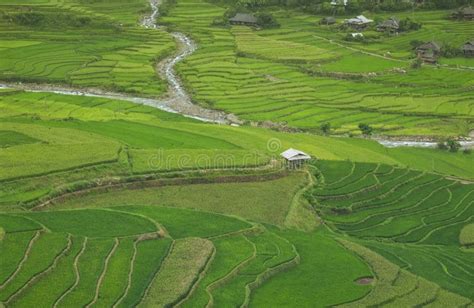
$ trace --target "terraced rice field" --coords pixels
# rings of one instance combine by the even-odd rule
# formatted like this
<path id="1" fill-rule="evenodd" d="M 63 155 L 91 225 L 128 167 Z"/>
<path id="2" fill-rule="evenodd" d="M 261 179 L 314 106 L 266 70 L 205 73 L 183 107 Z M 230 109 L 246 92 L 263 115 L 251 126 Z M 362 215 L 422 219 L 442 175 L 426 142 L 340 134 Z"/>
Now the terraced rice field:
<path id="1" fill-rule="evenodd" d="M 439 136 L 466 134 L 472 127 L 472 93 L 468 90 L 472 87 L 473 71 L 442 67 L 438 69 L 427 66 L 417 70 L 409 68 L 412 55 L 409 42 L 416 39 L 425 40 L 434 36 L 459 44 L 473 35 L 470 31 L 463 31 L 470 25 L 462 22 L 444 22 L 440 25 L 430 19 L 442 17 L 437 13 L 419 13 L 415 17 L 426 23 L 422 31 L 406 34 L 391 38 L 382 37 L 376 43 L 365 45 L 348 43 L 342 40 L 348 32 L 317 25 L 320 17 L 305 15 L 297 12 L 273 11 L 281 28 L 257 31 L 248 27 L 236 26 L 230 28 L 212 26 L 212 21 L 223 14 L 225 8 L 211 4 L 203 0 L 180 0 L 169 15 L 160 20 L 193 36 L 199 43 L 199 50 L 179 66 L 179 70 L 197 102 L 234 113 L 243 119 L 258 122 L 269 120 L 309 130 L 315 130 L 323 123 L 330 122 L 337 133 L 358 133 L 357 125 L 362 122 L 371 124 L 381 133 L 396 135 L 435 135 Z M 389 51 L 393 56 L 384 57 Z"/>
<path id="2" fill-rule="evenodd" d="M 0 89 L 0 307 L 317 307 L 472 307 L 474 302 L 474 166 L 472 154 L 431 149 L 387 148 L 372 140 L 350 136 L 360 133 L 357 124 L 364 122 L 374 126 L 377 133 L 392 135 L 454 136 L 467 135 L 473 128 L 473 62 L 465 59 L 441 59 L 441 66 L 411 69 L 410 41 L 437 38 L 460 45 L 474 34 L 470 23 L 445 20 L 445 11 L 420 11 L 398 14 L 422 21 L 423 29 L 390 37 L 367 31 L 370 43 L 345 42 L 347 31 L 317 24 L 321 17 L 276 7 L 267 8 L 282 26 L 271 29 L 256 29 L 240 26 L 222 27 L 212 23 L 226 11 L 225 5 L 199 0 L 178 0 L 159 21 L 171 28 L 148 29 L 138 25 L 150 8 L 145 0 L 3 0 L 0 6 L 0 81 L 47 84 L 122 92 L 134 97 L 163 97 L 168 88 L 155 65 L 177 48 L 170 31 L 181 31 L 194 39 L 199 49 L 177 65 L 177 70 L 193 102 L 235 114 L 245 122 L 240 126 L 212 124 L 135 103 L 86 95 L 64 95 L 41 85 L 44 92 Z M 300 169 L 287 168 L 279 153 L 291 147 L 305 151 L 314 158 Z M 332 123 L 332 134 L 348 134 L 344 137 L 318 135 L 321 123 Z M 280 130 L 260 127 L 265 120 L 279 123 Z M 285 125 L 304 131 L 286 132 Z M 388 17 L 381 13 L 370 17 Z"/>
<path id="3" fill-rule="evenodd" d="M 137 26 L 140 12 L 144 12 L 148 9 L 145 1 L 129 1 L 126 6 L 112 4 L 106 1 L 96 2 L 60 1 L 52 5 L 45 0 L 43 3 L 8 2 L 2 2 L 0 9 L 3 16 L 15 16 L 27 10 L 42 17 L 47 25 L 24 25 L 9 21 L 7 17 L 0 19 L 0 57 L 5 60 L 0 61 L 0 81 L 18 81 L 40 83 L 58 83 L 76 87 L 91 87 L 130 93 L 139 93 L 144 96 L 158 96 L 166 92 L 166 83 L 158 78 L 154 66 L 159 60 L 174 50 L 175 45 L 173 40 L 165 31 L 149 30 Z M 83 25 L 67 24 L 82 18 L 89 21 Z"/>
<path id="4" fill-rule="evenodd" d="M 409 169 L 378 164 L 358 164 L 330 162 L 321 161 L 314 165 L 314 171 L 325 184 L 312 189 L 306 196 L 331 228 L 350 236 L 360 243 L 392 261 L 399 266 L 434 283 L 447 290 L 472 299 L 473 295 L 472 266 L 472 251 L 463 249 L 465 239 L 472 224 L 474 204 L 474 185 L 447 179 L 438 175 L 414 171 Z M 434 299 L 437 292 L 436 286 L 426 287 L 432 290 Z M 356 247 L 364 257 L 366 253 Z"/>

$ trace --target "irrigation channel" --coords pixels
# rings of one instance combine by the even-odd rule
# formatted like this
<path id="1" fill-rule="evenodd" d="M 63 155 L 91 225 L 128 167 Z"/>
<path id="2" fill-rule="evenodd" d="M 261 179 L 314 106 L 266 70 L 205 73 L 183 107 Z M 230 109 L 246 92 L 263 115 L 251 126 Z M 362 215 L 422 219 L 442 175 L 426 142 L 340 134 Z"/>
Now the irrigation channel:
<path id="1" fill-rule="evenodd" d="M 11 88 L 31 92 L 44 92 L 57 94 L 116 99 L 149 106 L 160 109 L 167 112 L 178 113 L 184 116 L 206 122 L 222 124 L 239 124 L 240 122 L 236 116 L 219 111 L 205 108 L 193 103 L 175 70 L 175 66 L 196 51 L 197 45 L 188 37 L 184 34 L 179 32 L 170 32 L 177 42 L 178 48 L 177 52 L 171 56 L 158 63 L 156 69 L 160 76 L 168 82 L 169 86 L 167 95 L 160 99 L 147 98 L 127 95 L 98 89 L 75 89 L 70 87 L 51 85 L 20 83 L 0 83 L 0 88 Z M 432 141 L 402 140 L 380 139 L 375 140 L 386 147 L 414 147 L 431 148 L 436 147 L 437 143 Z M 160 28 L 156 21 L 159 14 L 159 7 L 162 0 L 150 0 L 151 13 L 141 19 L 141 26 L 150 29 L 156 29 Z M 462 147 L 474 147 L 474 141 L 461 141 Z"/>

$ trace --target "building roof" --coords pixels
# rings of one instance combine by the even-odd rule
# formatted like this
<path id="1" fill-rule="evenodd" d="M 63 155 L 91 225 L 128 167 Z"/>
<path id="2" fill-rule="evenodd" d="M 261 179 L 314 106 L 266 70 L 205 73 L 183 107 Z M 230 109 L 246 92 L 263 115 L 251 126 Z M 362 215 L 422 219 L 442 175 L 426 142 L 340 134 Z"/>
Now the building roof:
<path id="1" fill-rule="evenodd" d="M 464 15 L 474 15 L 474 8 L 473 8 L 469 6 L 470 7 L 465 7 L 459 10 L 459 14 L 460 13 Z"/>
<path id="2" fill-rule="evenodd" d="M 322 20 L 322 22 L 331 23 L 336 23 L 336 18 L 335 18 L 331 16 L 327 17 L 324 17 Z"/>
<path id="3" fill-rule="evenodd" d="M 469 50 L 470 51 L 474 51 L 474 40 L 473 40 L 466 42 L 463 46 L 463 50 L 465 51 Z"/>
<path id="4" fill-rule="evenodd" d="M 356 24 L 358 25 L 363 24 L 367 24 L 373 22 L 373 20 L 369 19 L 362 15 L 360 15 L 354 18 L 348 19 L 347 18 L 346 23 L 352 24 Z"/>
<path id="5" fill-rule="evenodd" d="M 311 159 L 311 156 L 301 151 L 291 148 L 280 154 L 280 155 L 289 161 L 302 160 L 307 160 Z"/>
<path id="6" fill-rule="evenodd" d="M 419 46 L 418 46 L 417 50 L 427 50 L 440 51 L 441 49 L 440 45 L 435 42 L 428 42 L 423 44 Z"/>
<path id="7" fill-rule="evenodd" d="M 253 15 L 244 13 L 238 13 L 233 17 L 228 20 L 232 22 L 249 23 L 256 24 L 257 22 L 257 17 L 256 19 Z"/>
<path id="8" fill-rule="evenodd" d="M 378 26 L 384 28 L 391 28 L 398 29 L 399 27 L 399 23 L 395 18 L 391 18 L 389 19 L 384 21 L 379 24 Z"/>

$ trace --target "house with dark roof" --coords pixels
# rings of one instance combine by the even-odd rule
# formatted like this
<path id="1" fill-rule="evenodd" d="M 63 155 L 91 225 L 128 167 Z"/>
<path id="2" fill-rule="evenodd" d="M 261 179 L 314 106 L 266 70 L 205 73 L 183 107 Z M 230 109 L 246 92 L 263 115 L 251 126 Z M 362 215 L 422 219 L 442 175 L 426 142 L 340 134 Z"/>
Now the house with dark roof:
<path id="1" fill-rule="evenodd" d="M 336 24 L 337 21 L 336 20 L 334 17 L 323 17 L 325 18 L 321 19 L 319 23 L 323 25 L 331 25 Z"/>
<path id="2" fill-rule="evenodd" d="M 418 58 L 427 63 L 436 63 L 439 56 L 441 52 L 441 46 L 435 42 L 428 42 L 421 45 L 416 48 L 416 51 Z"/>
<path id="3" fill-rule="evenodd" d="M 465 56 L 468 57 L 474 57 L 474 39 L 472 40 L 467 42 L 462 46 L 462 50 Z"/>
<path id="4" fill-rule="evenodd" d="M 237 13 L 235 16 L 229 19 L 229 22 L 234 25 L 239 25 L 254 26 L 258 26 L 258 22 L 256 17 L 251 14 L 241 13 Z"/>
<path id="5" fill-rule="evenodd" d="M 389 19 L 382 22 L 377 25 L 377 31 L 381 32 L 396 33 L 399 31 L 400 26 L 399 21 L 397 18 L 393 17 L 389 18 Z"/>
<path id="6" fill-rule="evenodd" d="M 458 19 L 473 20 L 474 20 L 474 8 L 470 6 L 462 8 L 461 8 L 454 12 L 453 11 L 452 18 Z"/>

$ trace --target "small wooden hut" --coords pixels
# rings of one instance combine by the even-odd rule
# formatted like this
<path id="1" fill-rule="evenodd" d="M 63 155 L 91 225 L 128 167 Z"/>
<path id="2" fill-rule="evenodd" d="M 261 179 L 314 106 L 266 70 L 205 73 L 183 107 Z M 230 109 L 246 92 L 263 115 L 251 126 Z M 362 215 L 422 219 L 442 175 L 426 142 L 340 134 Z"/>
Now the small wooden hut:
<path id="1" fill-rule="evenodd" d="M 311 156 L 301 151 L 294 149 L 291 148 L 281 153 L 281 155 L 285 160 L 287 164 L 288 168 L 295 169 L 301 166 L 307 161 L 311 159 Z"/>
<path id="2" fill-rule="evenodd" d="M 239 25 L 254 26 L 258 26 L 258 21 L 256 17 L 250 14 L 242 13 L 237 13 L 235 16 L 229 19 L 229 22 L 234 25 Z"/>
<path id="3" fill-rule="evenodd" d="M 435 42 L 429 42 L 421 45 L 417 47 L 416 52 L 419 59 L 426 63 L 432 63 L 430 64 L 436 63 L 441 51 L 441 49 L 440 45 Z"/>

